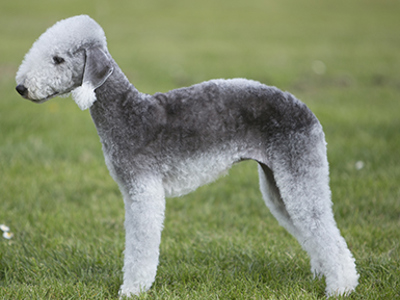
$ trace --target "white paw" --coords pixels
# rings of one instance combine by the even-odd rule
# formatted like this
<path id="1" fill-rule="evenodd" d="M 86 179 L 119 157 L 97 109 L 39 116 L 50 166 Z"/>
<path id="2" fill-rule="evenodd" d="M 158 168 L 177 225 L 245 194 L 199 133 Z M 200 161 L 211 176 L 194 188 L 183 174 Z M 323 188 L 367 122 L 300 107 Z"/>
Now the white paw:
<path id="1" fill-rule="evenodd" d="M 128 286 L 130 287 L 128 287 L 124 285 L 123 284 L 120 288 L 118 295 L 121 300 L 124 296 L 129 297 L 136 296 L 143 292 L 147 291 L 146 290 L 142 288 L 141 289 L 139 285 Z"/>
<path id="2" fill-rule="evenodd" d="M 356 272 L 355 270 L 350 272 L 349 272 L 346 277 L 342 279 L 341 283 L 337 284 L 327 284 L 326 292 L 327 296 L 337 296 L 341 295 L 346 296 L 353 292 L 358 284 L 358 280 L 359 276 Z"/>

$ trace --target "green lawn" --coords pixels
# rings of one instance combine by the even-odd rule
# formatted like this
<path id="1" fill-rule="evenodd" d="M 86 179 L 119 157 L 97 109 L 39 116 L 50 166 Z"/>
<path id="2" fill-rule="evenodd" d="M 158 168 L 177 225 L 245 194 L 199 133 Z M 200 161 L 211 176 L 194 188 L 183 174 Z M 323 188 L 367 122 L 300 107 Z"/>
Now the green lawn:
<path id="1" fill-rule="evenodd" d="M 14 235 L 10 240 L 0 237 L 0 299 L 116 299 L 121 282 L 124 240 L 122 199 L 105 166 L 100 143 L 88 111 L 82 112 L 70 98 L 58 98 L 42 105 L 35 105 L 20 98 L 15 91 L 15 73 L 24 55 L 37 37 L 57 20 L 81 13 L 89 14 L 102 25 L 108 37 L 109 51 L 139 91 L 150 93 L 167 90 L 214 78 L 248 77 L 292 92 L 312 109 L 323 124 L 327 138 L 335 216 L 339 226 L 357 260 L 361 283 L 350 299 L 400 299 L 400 116 L 400 2 L 393 0 L 279 1 L 257 0 L 173 0 L 169 1 L 153 0 L 42 1 L 3 0 L 0 6 L 0 224 L 6 224 Z M 162 239 L 160 263 L 155 285 L 139 299 L 324 299 L 325 282 L 312 278 L 307 256 L 293 238 L 277 223 L 263 203 L 258 187 L 256 163 L 248 162 L 234 166 L 229 175 L 184 197 L 168 199 L 165 226 Z"/>

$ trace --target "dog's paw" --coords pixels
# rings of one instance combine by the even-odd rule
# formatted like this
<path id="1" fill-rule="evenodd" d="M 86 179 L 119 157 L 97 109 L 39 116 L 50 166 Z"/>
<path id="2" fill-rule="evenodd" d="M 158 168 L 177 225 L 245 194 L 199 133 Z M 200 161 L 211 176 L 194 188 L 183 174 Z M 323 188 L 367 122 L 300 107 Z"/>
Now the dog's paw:
<path id="1" fill-rule="evenodd" d="M 331 282 L 333 281 L 328 278 L 326 280 L 327 283 L 326 294 L 328 297 L 333 296 L 347 296 L 354 291 L 358 284 L 359 275 L 357 273 L 355 269 L 356 268 L 347 270 L 346 274 L 340 279 L 342 280 Z"/>
<path id="2" fill-rule="evenodd" d="M 140 286 L 132 286 L 128 287 L 123 285 L 120 287 L 119 294 L 118 292 L 119 299 L 123 299 L 127 297 L 129 298 L 133 296 L 137 296 L 141 293 L 146 291 L 145 290 L 140 288 Z"/>

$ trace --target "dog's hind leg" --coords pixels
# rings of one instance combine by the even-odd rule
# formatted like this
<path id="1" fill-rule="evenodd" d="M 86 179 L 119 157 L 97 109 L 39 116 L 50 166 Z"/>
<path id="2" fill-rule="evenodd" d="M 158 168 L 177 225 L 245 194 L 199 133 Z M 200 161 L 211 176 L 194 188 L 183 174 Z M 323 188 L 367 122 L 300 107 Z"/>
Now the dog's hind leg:
<path id="1" fill-rule="evenodd" d="M 259 163 L 258 167 L 260 187 L 261 192 L 265 203 L 273 215 L 278 221 L 280 225 L 284 227 L 289 233 L 296 237 L 300 237 L 300 233 L 294 225 L 292 220 L 286 209 L 285 205 L 282 199 L 271 169 L 263 163 Z"/>
<path id="2" fill-rule="evenodd" d="M 303 133 L 295 134 L 279 145 L 279 150 L 271 155 L 271 169 L 261 163 L 259 168 L 261 189 L 266 203 L 280 223 L 295 237 L 310 256 L 312 272 L 317 275 L 325 275 L 327 286 L 326 291 L 328 295 L 346 294 L 354 290 L 358 283 L 358 275 L 356 271 L 354 259 L 351 254 L 344 239 L 340 233 L 333 216 L 330 190 L 329 185 L 329 174 L 325 143 L 322 131 L 317 128 L 307 135 Z"/>

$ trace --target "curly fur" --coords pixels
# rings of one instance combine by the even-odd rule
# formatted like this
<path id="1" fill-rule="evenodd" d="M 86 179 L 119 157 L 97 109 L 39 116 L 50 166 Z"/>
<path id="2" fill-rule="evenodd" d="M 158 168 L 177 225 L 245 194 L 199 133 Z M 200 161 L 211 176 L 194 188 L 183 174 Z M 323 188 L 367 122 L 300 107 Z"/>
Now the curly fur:
<path id="1" fill-rule="evenodd" d="M 354 259 L 336 225 L 332 212 L 325 138 L 320 123 L 308 108 L 291 94 L 257 82 L 244 79 L 213 80 L 168 92 L 151 95 L 140 93 L 129 82 L 108 52 L 104 32 L 96 22 L 87 16 L 77 16 L 59 22 L 45 32 L 34 44 L 21 65 L 16 78 L 18 91 L 22 96 L 35 102 L 41 103 L 55 96 L 72 92 L 74 99 L 81 109 L 89 109 L 101 140 L 106 163 L 112 176 L 118 184 L 124 199 L 126 212 L 125 219 L 126 241 L 123 283 L 121 287 L 121 294 L 126 295 L 138 294 L 149 289 L 155 280 L 164 215 L 166 196 L 179 196 L 194 190 L 199 186 L 212 181 L 225 172 L 236 162 L 251 159 L 259 163 L 260 188 L 265 202 L 279 222 L 295 237 L 310 256 L 312 272 L 319 276 L 325 275 L 328 295 L 347 294 L 354 290 L 358 282 Z"/>

